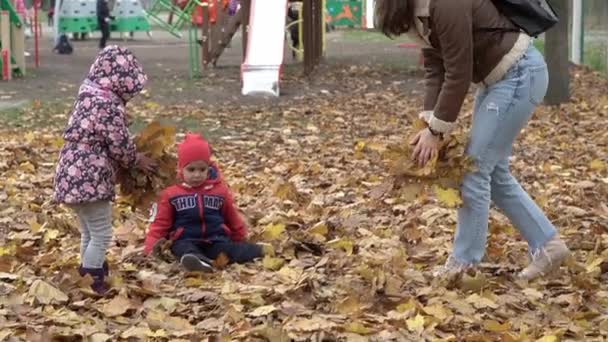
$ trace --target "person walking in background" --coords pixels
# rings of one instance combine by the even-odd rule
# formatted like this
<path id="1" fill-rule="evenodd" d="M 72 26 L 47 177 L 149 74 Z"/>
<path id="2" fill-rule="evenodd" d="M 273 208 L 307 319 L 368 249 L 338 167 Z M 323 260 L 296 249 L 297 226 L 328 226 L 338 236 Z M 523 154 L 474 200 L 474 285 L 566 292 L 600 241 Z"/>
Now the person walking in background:
<path id="1" fill-rule="evenodd" d="M 99 48 L 101 49 L 105 48 L 107 41 L 110 36 L 110 21 L 115 19 L 111 15 L 110 6 L 107 0 L 97 0 L 96 6 L 97 10 L 97 18 L 100 31 L 102 35 L 99 44 Z"/>

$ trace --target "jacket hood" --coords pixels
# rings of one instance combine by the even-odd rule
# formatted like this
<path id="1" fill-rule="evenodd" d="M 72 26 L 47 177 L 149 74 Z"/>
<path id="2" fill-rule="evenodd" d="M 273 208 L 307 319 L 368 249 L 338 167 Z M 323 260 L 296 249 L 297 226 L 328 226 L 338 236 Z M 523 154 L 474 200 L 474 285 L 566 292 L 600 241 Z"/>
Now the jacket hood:
<path id="1" fill-rule="evenodd" d="M 99 86 L 100 89 L 110 91 L 121 99 L 125 103 L 142 91 L 147 81 L 147 75 L 145 74 L 141 65 L 133 53 L 127 49 L 114 45 L 107 47 L 100 51 L 88 74 L 87 79 Z"/>

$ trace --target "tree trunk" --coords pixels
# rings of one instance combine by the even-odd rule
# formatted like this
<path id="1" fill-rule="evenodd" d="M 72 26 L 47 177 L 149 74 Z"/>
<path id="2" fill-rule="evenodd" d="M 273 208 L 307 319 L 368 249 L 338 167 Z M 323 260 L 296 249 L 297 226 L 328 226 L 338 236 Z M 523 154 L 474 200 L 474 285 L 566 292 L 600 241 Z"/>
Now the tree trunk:
<path id="1" fill-rule="evenodd" d="M 551 29 L 545 33 L 545 58 L 547 62 L 549 75 L 549 85 L 547 94 L 545 100 L 547 104 L 552 105 L 560 104 L 568 101 L 570 97 L 569 83 L 570 83 L 568 50 L 569 34 L 569 21 L 568 0 L 549 0 L 560 18 L 559 23 Z"/>

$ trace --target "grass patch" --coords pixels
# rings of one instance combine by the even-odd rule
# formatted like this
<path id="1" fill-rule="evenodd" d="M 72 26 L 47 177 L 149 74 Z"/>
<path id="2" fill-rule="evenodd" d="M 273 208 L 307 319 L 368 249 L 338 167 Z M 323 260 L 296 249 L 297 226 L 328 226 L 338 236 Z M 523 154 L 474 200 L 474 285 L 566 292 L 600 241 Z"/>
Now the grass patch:
<path id="1" fill-rule="evenodd" d="M 25 102 L 23 105 L 2 110 L 0 117 L 0 124 L 2 128 L 11 129 L 36 129 L 55 128 L 65 124 L 64 118 L 69 110 L 71 105 L 59 100 L 58 101 L 41 103 L 36 101 Z"/>
<path id="2" fill-rule="evenodd" d="M 606 73 L 608 70 L 608 46 L 600 43 L 594 44 L 587 44 L 584 48 L 583 64 L 587 65 L 593 69 L 593 70 Z"/>
<path id="3" fill-rule="evenodd" d="M 596 42 L 592 43 L 585 44 L 583 54 L 583 65 L 589 66 L 592 69 L 599 72 L 608 73 L 608 45 Z M 540 39 L 535 39 L 533 44 L 544 56 L 545 52 L 545 44 L 544 40 Z"/>
<path id="4" fill-rule="evenodd" d="M 0 122 L 3 127 L 11 126 L 15 126 L 16 123 L 18 123 L 23 115 L 24 111 L 22 108 L 18 107 L 10 107 L 12 108 L 3 109 L 0 115 Z"/>
<path id="5" fill-rule="evenodd" d="M 545 52 L 545 44 L 544 40 L 538 39 L 534 39 L 533 44 L 538 51 L 542 53 L 544 56 Z"/>

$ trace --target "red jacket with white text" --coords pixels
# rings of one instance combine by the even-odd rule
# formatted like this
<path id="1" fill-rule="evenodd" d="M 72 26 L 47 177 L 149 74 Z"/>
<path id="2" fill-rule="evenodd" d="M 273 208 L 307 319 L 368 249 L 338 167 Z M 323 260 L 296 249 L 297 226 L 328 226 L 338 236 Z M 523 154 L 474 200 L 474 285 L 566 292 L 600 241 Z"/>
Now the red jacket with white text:
<path id="1" fill-rule="evenodd" d="M 212 164 L 209 169 L 209 178 L 201 185 L 195 188 L 191 188 L 184 184 L 172 186 L 162 191 L 160 198 L 153 208 L 152 222 L 147 233 L 144 245 L 144 253 L 149 255 L 158 239 L 167 238 L 173 240 L 197 240 L 211 243 L 218 242 L 241 241 L 245 238 L 247 229 L 235 206 L 230 190 L 222 180 L 220 172 L 216 165 Z"/>

